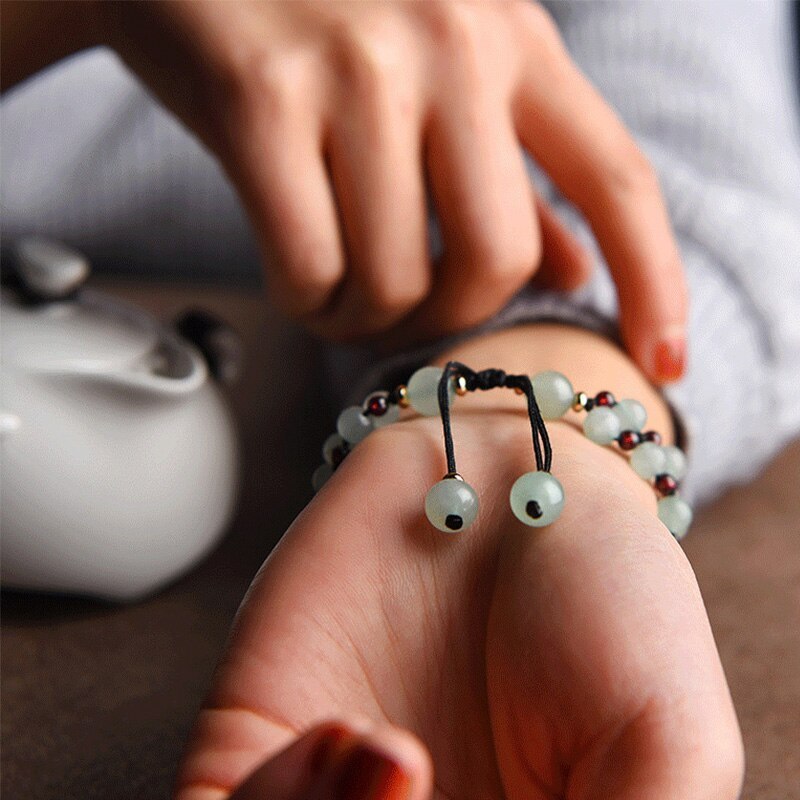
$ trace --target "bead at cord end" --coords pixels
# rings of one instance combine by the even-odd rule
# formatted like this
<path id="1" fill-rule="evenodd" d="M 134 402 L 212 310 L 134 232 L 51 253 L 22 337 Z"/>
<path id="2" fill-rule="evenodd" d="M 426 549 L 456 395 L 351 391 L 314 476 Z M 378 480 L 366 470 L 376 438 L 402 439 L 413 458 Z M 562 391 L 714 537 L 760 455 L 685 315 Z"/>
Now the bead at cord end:
<path id="1" fill-rule="evenodd" d="M 523 474 L 516 480 L 510 491 L 509 500 L 513 513 L 522 523 L 531 527 L 544 527 L 555 521 L 560 515 L 564 507 L 565 495 L 562 485 L 551 473 L 543 471 L 534 471 Z"/>
<path id="2" fill-rule="evenodd" d="M 460 478 L 447 477 L 433 485 L 426 495 L 425 502 L 425 513 L 430 523 L 439 530 L 446 533 L 455 533 L 469 528 L 477 516 L 479 505 L 477 494 L 471 486 Z"/>

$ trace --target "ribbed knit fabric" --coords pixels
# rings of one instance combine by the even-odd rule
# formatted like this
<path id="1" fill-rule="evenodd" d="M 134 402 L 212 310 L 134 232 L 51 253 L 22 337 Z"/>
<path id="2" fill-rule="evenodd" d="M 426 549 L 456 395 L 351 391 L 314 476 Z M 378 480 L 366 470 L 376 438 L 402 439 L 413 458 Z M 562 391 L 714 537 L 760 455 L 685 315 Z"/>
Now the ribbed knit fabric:
<path id="1" fill-rule="evenodd" d="M 690 433 L 691 465 L 686 487 L 694 500 L 707 500 L 728 483 L 749 479 L 800 427 L 800 136 L 791 6 L 786 2 L 564 2 L 548 4 L 576 61 L 624 120 L 657 167 L 681 248 L 691 289 L 690 366 L 687 377 L 667 394 Z M 257 260 L 252 238 L 234 194 L 211 157 L 132 80 L 112 55 L 96 50 L 64 63 L 9 93 L 2 101 L 0 186 L 3 240 L 28 231 L 54 235 L 86 251 L 101 268 L 176 276 L 257 278 Z M 544 183 L 542 189 L 597 255 L 597 272 L 590 286 L 570 296 L 526 291 L 486 327 L 495 328 L 534 319 L 558 319 L 612 332 L 617 309 L 613 285 L 583 221 Z M 373 363 L 365 388 L 400 368 L 409 369 L 444 344 L 439 342 L 425 352 L 417 351 L 377 365 L 368 351 L 336 352 L 335 363 L 343 391 Z"/>

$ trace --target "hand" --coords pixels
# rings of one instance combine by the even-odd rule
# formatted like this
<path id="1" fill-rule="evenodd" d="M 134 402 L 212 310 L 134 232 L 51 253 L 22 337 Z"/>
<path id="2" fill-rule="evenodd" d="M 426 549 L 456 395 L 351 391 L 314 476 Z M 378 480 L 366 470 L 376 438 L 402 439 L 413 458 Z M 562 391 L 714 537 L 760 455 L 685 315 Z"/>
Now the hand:
<path id="1" fill-rule="evenodd" d="M 179 780 L 178 800 L 245 800 L 260 798 L 476 798 L 602 800 L 730 800 L 738 796 L 742 770 L 741 742 L 733 708 L 694 576 L 681 550 L 656 517 L 653 494 L 614 451 L 592 444 L 566 422 L 548 424 L 554 447 L 554 472 L 566 488 L 567 502 L 560 520 L 544 530 L 527 529 L 512 517 L 507 501 L 510 484 L 532 465 L 530 433 L 524 413 L 486 409 L 489 396 L 461 398 L 454 425 L 460 467 L 482 500 L 479 518 L 467 532 L 449 537 L 430 528 L 422 512 L 423 495 L 444 472 L 439 419 L 415 419 L 382 429 L 358 446 L 296 522 L 258 575 L 241 610 L 207 704 L 199 716 Z M 355 759 L 367 763 L 357 747 L 368 747 L 384 786 L 384 794 L 334 792 Z M 353 734 L 321 724 L 335 719 Z M 320 746 L 333 758 L 320 758 Z"/>
<path id="2" fill-rule="evenodd" d="M 340 338 L 387 329 L 414 311 L 403 331 L 416 335 L 440 334 L 479 323 L 497 311 L 541 268 L 551 284 L 574 289 L 589 273 L 587 256 L 546 205 L 533 194 L 520 149 L 522 143 L 589 220 L 609 262 L 619 290 L 623 335 L 634 357 L 653 381 L 676 379 L 681 374 L 686 300 L 681 266 L 653 170 L 615 115 L 573 65 L 548 14 L 536 3 L 291 2 L 196 2 L 99 4 L 101 38 L 119 50 L 144 81 L 201 136 L 222 161 L 245 202 L 262 245 L 272 297 L 319 332 Z M 445 251 L 440 265 L 429 264 L 426 224 L 426 188 L 430 188 L 443 232 Z"/>

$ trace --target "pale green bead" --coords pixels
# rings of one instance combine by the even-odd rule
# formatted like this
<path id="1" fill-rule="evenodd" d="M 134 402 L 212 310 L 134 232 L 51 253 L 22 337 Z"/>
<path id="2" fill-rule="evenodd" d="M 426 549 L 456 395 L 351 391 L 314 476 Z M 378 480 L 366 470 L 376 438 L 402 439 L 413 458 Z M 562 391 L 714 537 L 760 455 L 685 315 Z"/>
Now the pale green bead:
<path id="1" fill-rule="evenodd" d="M 317 468 L 314 472 L 311 480 L 313 489 L 315 492 L 319 491 L 322 487 L 333 474 L 333 469 L 330 464 L 324 463 Z"/>
<path id="2" fill-rule="evenodd" d="M 647 420 L 647 413 L 645 408 L 639 401 L 632 399 L 623 399 L 613 406 L 613 410 L 619 419 L 622 430 L 630 430 L 640 432 L 644 427 Z"/>
<path id="3" fill-rule="evenodd" d="M 520 521 L 527 525 L 535 527 L 543 527 L 555 521 L 563 510 L 565 498 L 563 487 L 549 472 L 539 471 L 525 473 L 519 477 L 512 486 L 510 493 L 510 504 L 513 512 Z"/>
<path id="4" fill-rule="evenodd" d="M 358 406 L 350 406 L 342 411 L 337 420 L 337 431 L 339 435 L 349 443 L 355 445 L 364 439 L 372 430 L 372 425 L 369 419 L 362 413 L 362 409 Z"/>
<path id="5" fill-rule="evenodd" d="M 672 476 L 678 480 L 683 480 L 687 471 L 687 463 L 685 455 L 678 447 L 669 445 L 662 447 L 665 457 L 665 463 L 664 472 Z"/>
<path id="6" fill-rule="evenodd" d="M 583 431 L 590 440 L 600 445 L 607 445 L 613 442 L 619 435 L 621 431 L 620 421 L 613 409 L 605 406 L 598 406 L 588 412 L 583 422 Z"/>
<path id="7" fill-rule="evenodd" d="M 658 517 L 669 530 L 676 539 L 680 540 L 685 536 L 692 522 L 693 514 L 691 507 L 677 495 L 672 495 L 663 498 L 658 501 Z"/>
<path id="8" fill-rule="evenodd" d="M 333 460 L 333 453 L 337 448 L 342 447 L 345 443 L 345 441 L 341 435 L 337 433 L 333 433 L 325 441 L 323 445 L 322 452 L 324 460 L 327 464 L 332 464 Z"/>
<path id="9" fill-rule="evenodd" d="M 451 478 L 446 478 L 433 485 L 425 497 L 425 511 L 428 519 L 435 528 L 447 533 L 453 533 L 468 528 L 474 521 L 478 513 L 479 505 L 477 494 L 471 486 L 462 480 Z"/>
<path id="10" fill-rule="evenodd" d="M 652 442 L 646 442 L 639 445 L 633 450 L 630 461 L 631 467 L 638 475 L 646 480 L 652 479 L 657 475 L 664 473 L 666 462 L 666 458 L 662 447 Z"/>
<path id="11" fill-rule="evenodd" d="M 410 378 L 407 385 L 408 400 L 415 411 L 426 416 L 434 416 L 439 414 L 438 393 L 439 383 L 444 370 L 438 367 L 428 366 L 417 370 Z M 454 395 L 454 388 L 452 380 L 448 388 L 450 402 L 452 403 Z"/>
<path id="12" fill-rule="evenodd" d="M 400 413 L 400 408 L 397 404 L 389 406 L 385 414 L 381 416 L 369 416 L 371 423 L 374 428 L 380 428 L 393 423 L 399 419 Z"/>
<path id="13" fill-rule="evenodd" d="M 574 400 L 574 391 L 571 383 L 562 373 L 555 371 L 546 371 L 535 374 L 531 380 L 537 403 L 544 419 L 548 420 L 560 418 L 570 409 Z"/>

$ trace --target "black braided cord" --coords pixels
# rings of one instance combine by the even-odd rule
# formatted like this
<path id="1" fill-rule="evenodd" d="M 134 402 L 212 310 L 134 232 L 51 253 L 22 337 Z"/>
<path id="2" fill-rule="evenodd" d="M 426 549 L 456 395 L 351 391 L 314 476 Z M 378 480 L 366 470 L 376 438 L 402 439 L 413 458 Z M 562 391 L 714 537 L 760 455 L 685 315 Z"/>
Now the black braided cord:
<path id="1" fill-rule="evenodd" d="M 533 446 L 537 470 L 550 472 L 552 460 L 552 451 L 548 433 L 537 402 L 530 378 L 526 375 L 510 375 L 499 369 L 488 369 L 476 372 L 462 363 L 455 361 L 451 361 L 446 364 L 438 386 L 438 402 L 442 421 L 447 462 L 448 475 L 456 475 L 457 471 L 451 422 L 449 384 L 455 378 L 463 378 L 466 391 L 486 391 L 501 387 L 521 390 L 526 395 L 532 432 Z"/>

